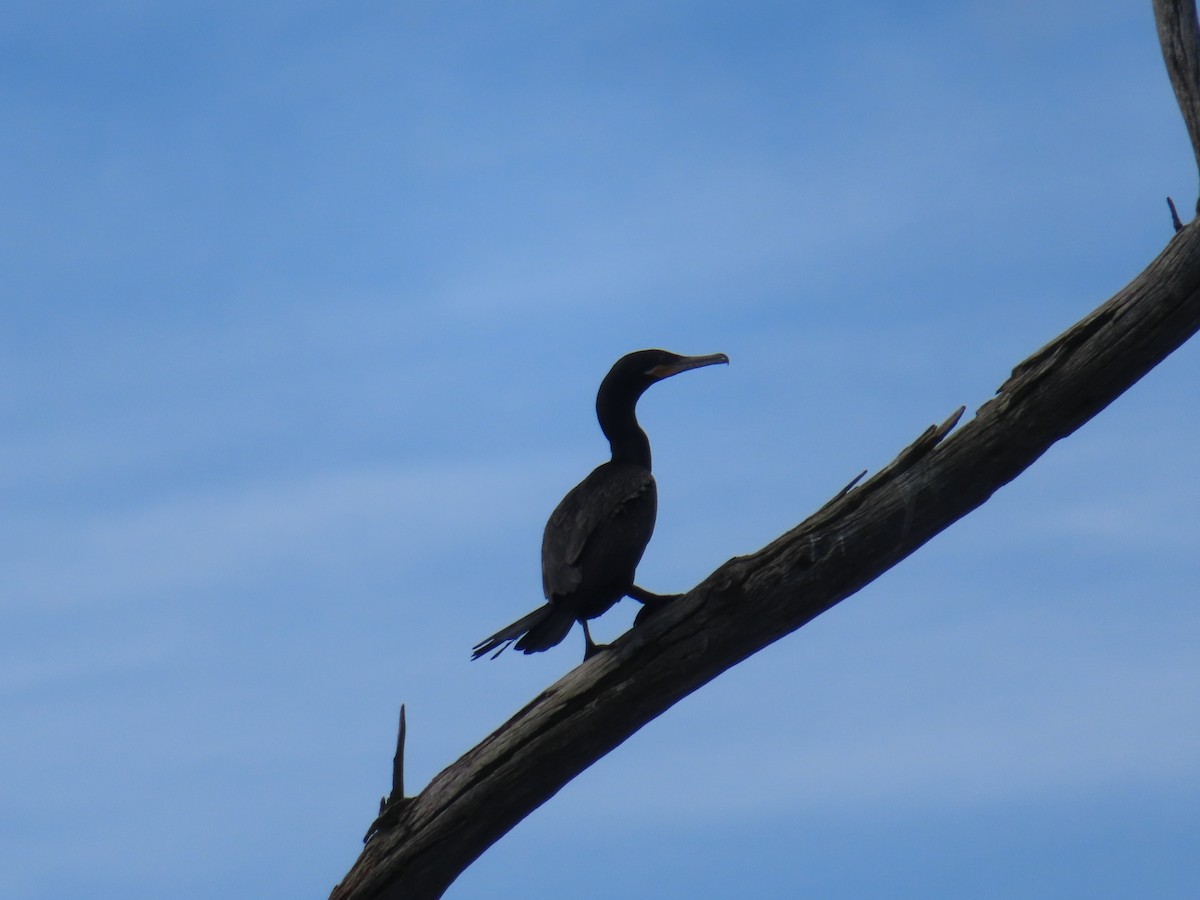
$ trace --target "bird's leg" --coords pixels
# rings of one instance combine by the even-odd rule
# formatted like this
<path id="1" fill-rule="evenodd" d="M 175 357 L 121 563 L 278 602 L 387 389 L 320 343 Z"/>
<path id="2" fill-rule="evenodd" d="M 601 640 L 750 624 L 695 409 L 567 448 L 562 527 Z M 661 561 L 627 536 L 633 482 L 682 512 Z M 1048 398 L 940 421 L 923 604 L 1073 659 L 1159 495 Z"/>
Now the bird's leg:
<path id="1" fill-rule="evenodd" d="M 608 645 L 598 645 L 592 640 L 586 619 L 579 619 L 582 626 L 585 638 L 585 650 L 584 661 L 588 660 L 595 654 L 601 650 L 606 649 Z"/>
<path id="2" fill-rule="evenodd" d="M 633 584 L 626 593 L 626 595 L 646 605 L 651 605 L 656 603 L 661 604 L 672 600 L 679 599 L 684 594 L 657 594 L 650 592 Z"/>
<path id="3" fill-rule="evenodd" d="M 663 595 L 652 593 L 633 584 L 625 594 L 643 604 L 643 608 L 639 612 L 634 621 L 635 627 L 666 606 L 670 601 L 678 599 L 685 595 L 679 594 L 667 594 Z"/>

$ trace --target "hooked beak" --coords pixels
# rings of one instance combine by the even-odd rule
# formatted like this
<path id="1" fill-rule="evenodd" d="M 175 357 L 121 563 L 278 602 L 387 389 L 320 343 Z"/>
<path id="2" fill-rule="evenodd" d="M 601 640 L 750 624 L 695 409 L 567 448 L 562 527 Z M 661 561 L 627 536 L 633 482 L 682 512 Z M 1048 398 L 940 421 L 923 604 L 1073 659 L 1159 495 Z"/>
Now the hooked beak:
<path id="1" fill-rule="evenodd" d="M 684 356 L 672 363 L 657 366 L 650 370 L 649 374 L 658 379 L 666 378 L 687 370 L 718 364 L 729 364 L 729 357 L 723 353 L 709 355 L 695 356 Z"/>

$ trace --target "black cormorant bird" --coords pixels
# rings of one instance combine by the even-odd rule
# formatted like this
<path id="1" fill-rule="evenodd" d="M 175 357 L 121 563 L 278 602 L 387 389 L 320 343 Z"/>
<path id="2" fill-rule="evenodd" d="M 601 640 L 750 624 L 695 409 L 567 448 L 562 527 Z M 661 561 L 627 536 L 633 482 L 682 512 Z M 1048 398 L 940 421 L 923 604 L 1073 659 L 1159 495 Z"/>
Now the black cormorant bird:
<path id="1" fill-rule="evenodd" d="M 612 460 L 599 466 L 565 496 L 550 517 L 543 534 L 542 553 L 543 588 L 547 603 L 473 647 L 473 659 L 495 650 L 497 655 L 510 644 L 527 654 L 545 650 L 561 642 L 577 620 L 583 625 L 586 660 L 600 648 L 591 639 L 586 621 L 604 613 L 626 595 L 652 608 L 670 598 L 645 591 L 634 584 L 635 571 L 654 529 L 657 505 L 656 486 L 651 471 L 651 453 L 648 439 L 636 420 L 636 401 L 653 383 L 684 371 L 728 361 L 727 355 L 683 356 L 661 350 L 643 350 L 621 357 L 603 380 L 595 402 L 599 424 L 610 443 Z"/>

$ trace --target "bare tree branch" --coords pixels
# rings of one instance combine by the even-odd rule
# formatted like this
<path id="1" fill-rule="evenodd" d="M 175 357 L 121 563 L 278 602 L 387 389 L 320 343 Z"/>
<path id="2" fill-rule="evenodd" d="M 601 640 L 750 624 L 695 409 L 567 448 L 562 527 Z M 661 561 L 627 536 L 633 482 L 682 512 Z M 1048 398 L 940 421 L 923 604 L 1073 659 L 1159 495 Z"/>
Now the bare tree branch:
<path id="1" fill-rule="evenodd" d="M 745 658 L 800 627 L 861 588 L 970 511 L 1027 468 L 1052 445 L 1090 419 L 1200 329 L 1200 226 L 1183 226 L 1158 257 L 1128 286 L 1016 367 L 1010 377 L 972 419 L 947 438 L 963 411 L 928 429 L 885 468 L 859 486 L 850 485 L 808 519 L 755 554 L 729 560 L 687 594 L 546 689 L 506 723 L 436 777 L 420 794 L 381 814 L 386 823 L 333 894 L 333 898 L 436 898 L 482 852 L 574 777 L 672 705 Z M 1200 44 L 1194 4 L 1154 0 L 1163 51 L 1200 166 Z"/>
<path id="2" fill-rule="evenodd" d="M 1195 0 L 1152 0 L 1161 49 L 1171 83 L 1187 129 L 1199 170 L 1200 166 L 1200 31 Z M 1196 209 L 1200 213 L 1200 202 Z"/>
<path id="3" fill-rule="evenodd" d="M 393 758 L 392 788 L 388 796 L 381 799 L 379 813 L 368 829 L 363 839 L 364 843 L 368 842 L 373 836 L 381 831 L 394 827 L 399 820 L 400 814 L 412 799 L 404 796 L 404 753 L 406 737 L 406 716 L 405 707 L 402 703 L 400 709 L 396 751 Z"/>

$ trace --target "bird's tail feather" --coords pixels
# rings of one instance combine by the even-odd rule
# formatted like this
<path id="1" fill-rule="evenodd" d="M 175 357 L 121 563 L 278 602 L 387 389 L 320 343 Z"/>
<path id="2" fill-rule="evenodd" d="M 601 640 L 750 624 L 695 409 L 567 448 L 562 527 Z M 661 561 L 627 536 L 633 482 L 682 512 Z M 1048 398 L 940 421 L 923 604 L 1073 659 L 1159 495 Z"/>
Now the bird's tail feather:
<path id="1" fill-rule="evenodd" d="M 575 617 L 551 603 L 547 603 L 477 644 L 473 649 L 472 659 L 476 659 L 494 650 L 493 659 L 514 642 L 517 649 L 527 654 L 547 649 L 561 642 L 574 624 Z"/>
<path id="2" fill-rule="evenodd" d="M 576 620 L 572 614 L 550 604 L 546 604 L 552 609 L 537 622 L 528 628 L 525 634 L 515 643 L 515 648 L 527 654 L 546 650 L 560 643 L 570 631 Z"/>

